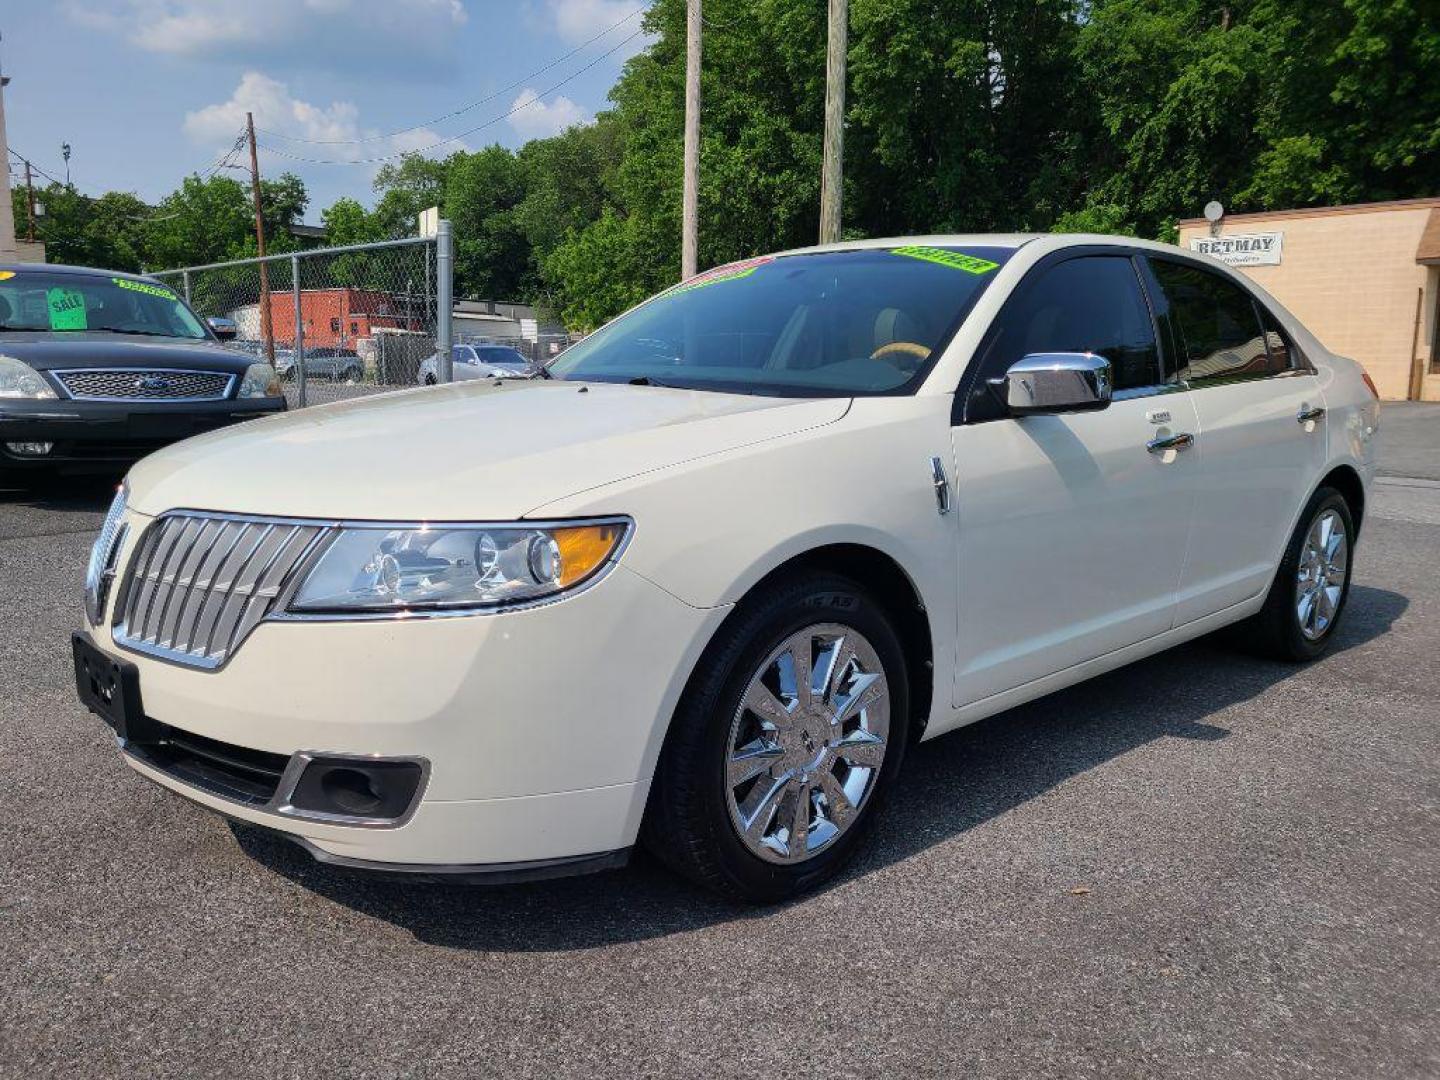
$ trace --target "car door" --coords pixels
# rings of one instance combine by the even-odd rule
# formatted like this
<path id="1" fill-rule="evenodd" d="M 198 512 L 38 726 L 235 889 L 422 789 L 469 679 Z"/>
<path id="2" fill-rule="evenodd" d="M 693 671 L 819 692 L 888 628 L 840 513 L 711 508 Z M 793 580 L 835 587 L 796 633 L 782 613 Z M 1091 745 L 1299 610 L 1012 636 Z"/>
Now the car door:
<path id="1" fill-rule="evenodd" d="M 455 380 L 474 379 L 479 377 L 478 360 L 476 351 L 473 347 L 466 345 L 452 346 L 452 375 Z"/>
<path id="2" fill-rule="evenodd" d="M 1197 443 L 1204 473 L 1196 508 L 1197 529 L 1177 597 L 1177 619 L 1181 624 L 1247 600 L 1268 588 L 1296 518 L 1323 469 L 1327 457 L 1325 404 L 1318 377 L 1271 313 L 1249 291 L 1217 271 L 1188 261 L 1152 256 L 1149 264 L 1170 305 L 1182 380 L 1190 386 L 1198 419 Z"/>
<path id="3" fill-rule="evenodd" d="M 1193 434 L 1197 423 L 1188 392 L 1164 375 L 1157 317 L 1141 284 L 1138 261 L 1120 253 L 1062 256 L 1040 264 L 1021 283 L 981 345 L 958 400 L 952 439 L 958 547 L 958 641 L 953 693 L 956 706 L 973 703 L 1170 630 L 1199 478 L 1198 460 L 1180 436 Z M 1012 417 L 986 385 L 1023 357 L 1041 352 L 1092 352 L 1110 360 L 1115 388 L 1112 404 L 1098 411 Z"/>

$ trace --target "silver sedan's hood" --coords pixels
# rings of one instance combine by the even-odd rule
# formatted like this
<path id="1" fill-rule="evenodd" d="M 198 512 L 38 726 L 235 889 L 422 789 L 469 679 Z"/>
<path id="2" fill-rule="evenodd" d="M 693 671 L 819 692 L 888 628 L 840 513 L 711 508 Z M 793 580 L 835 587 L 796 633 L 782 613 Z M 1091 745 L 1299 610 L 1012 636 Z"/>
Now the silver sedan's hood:
<path id="1" fill-rule="evenodd" d="M 554 381 L 516 381 L 499 385 L 471 382 L 370 397 L 273 416 L 192 439 L 143 459 L 130 473 L 130 506 L 144 515 L 182 508 L 277 516 L 432 521 L 511 520 L 556 499 L 628 477 L 833 422 L 844 416 L 850 399 L 801 400 L 648 387 Z"/>

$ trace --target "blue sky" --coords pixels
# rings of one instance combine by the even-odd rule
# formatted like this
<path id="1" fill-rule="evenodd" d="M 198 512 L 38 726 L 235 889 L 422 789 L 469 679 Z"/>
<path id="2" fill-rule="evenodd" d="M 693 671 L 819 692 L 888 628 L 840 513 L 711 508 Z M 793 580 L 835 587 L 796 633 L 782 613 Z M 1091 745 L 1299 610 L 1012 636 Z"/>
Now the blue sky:
<path id="1" fill-rule="evenodd" d="M 229 152 L 250 108 L 261 130 L 261 170 L 268 176 L 289 169 L 304 178 L 311 197 L 307 221 L 342 194 L 372 203 L 371 184 L 380 159 L 462 136 L 425 152 L 438 155 L 497 142 L 512 147 L 594 116 L 628 56 L 643 46 L 639 0 L 188 0 L 7 0 L 0 10 L 0 65 L 12 81 L 5 94 L 10 147 L 63 178 L 62 142 L 72 145 L 71 178 L 87 194 L 124 189 L 152 202 L 175 188 L 185 173 L 209 170 Z M 282 155 L 366 162 L 342 165 L 312 164 Z"/>

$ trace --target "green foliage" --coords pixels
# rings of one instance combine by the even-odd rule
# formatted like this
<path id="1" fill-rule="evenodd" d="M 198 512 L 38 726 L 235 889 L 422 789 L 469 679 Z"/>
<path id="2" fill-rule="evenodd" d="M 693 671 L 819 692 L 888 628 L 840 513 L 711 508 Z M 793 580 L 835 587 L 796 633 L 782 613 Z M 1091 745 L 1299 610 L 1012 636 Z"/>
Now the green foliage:
<path id="1" fill-rule="evenodd" d="M 449 166 L 464 155 L 456 154 L 441 162 L 411 154 L 404 156 L 398 163 L 386 163 L 377 174 L 372 188 L 380 197 L 373 214 L 385 239 L 417 236 L 418 216 L 421 211 L 443 204 Z"/>

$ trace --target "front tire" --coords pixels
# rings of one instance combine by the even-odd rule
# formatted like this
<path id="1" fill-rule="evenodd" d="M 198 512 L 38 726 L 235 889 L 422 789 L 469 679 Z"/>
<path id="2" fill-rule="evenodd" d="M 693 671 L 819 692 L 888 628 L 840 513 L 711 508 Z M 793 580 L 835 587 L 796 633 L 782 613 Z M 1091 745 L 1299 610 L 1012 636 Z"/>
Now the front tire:
<path id="1" fill-rule="evenodd" d="M 1238 640 L 1250 650 L 1272 658 L 1300 662 L 1317 659 L 1329 649 L 1349 595 L 1353 563 L 1355 528 L 1349 504 L 1338 490 L 1324 486 L 1315 493 L 1301 515 L 1261 611 L 1237 627 Z"/>
<path id="2" fill-rule="evenodd" d="M 871 827 L 905 755 L 910 727 L 906 657 L 887 613 L 856 583 L 833 574 L 808 573 L 743 602 L 710 645 L 687 686 L 661 756 L 642 834 L 644 844 L 677 872 L 732 899 L 774 903 L 817 887 L 850 862 Z"/>

